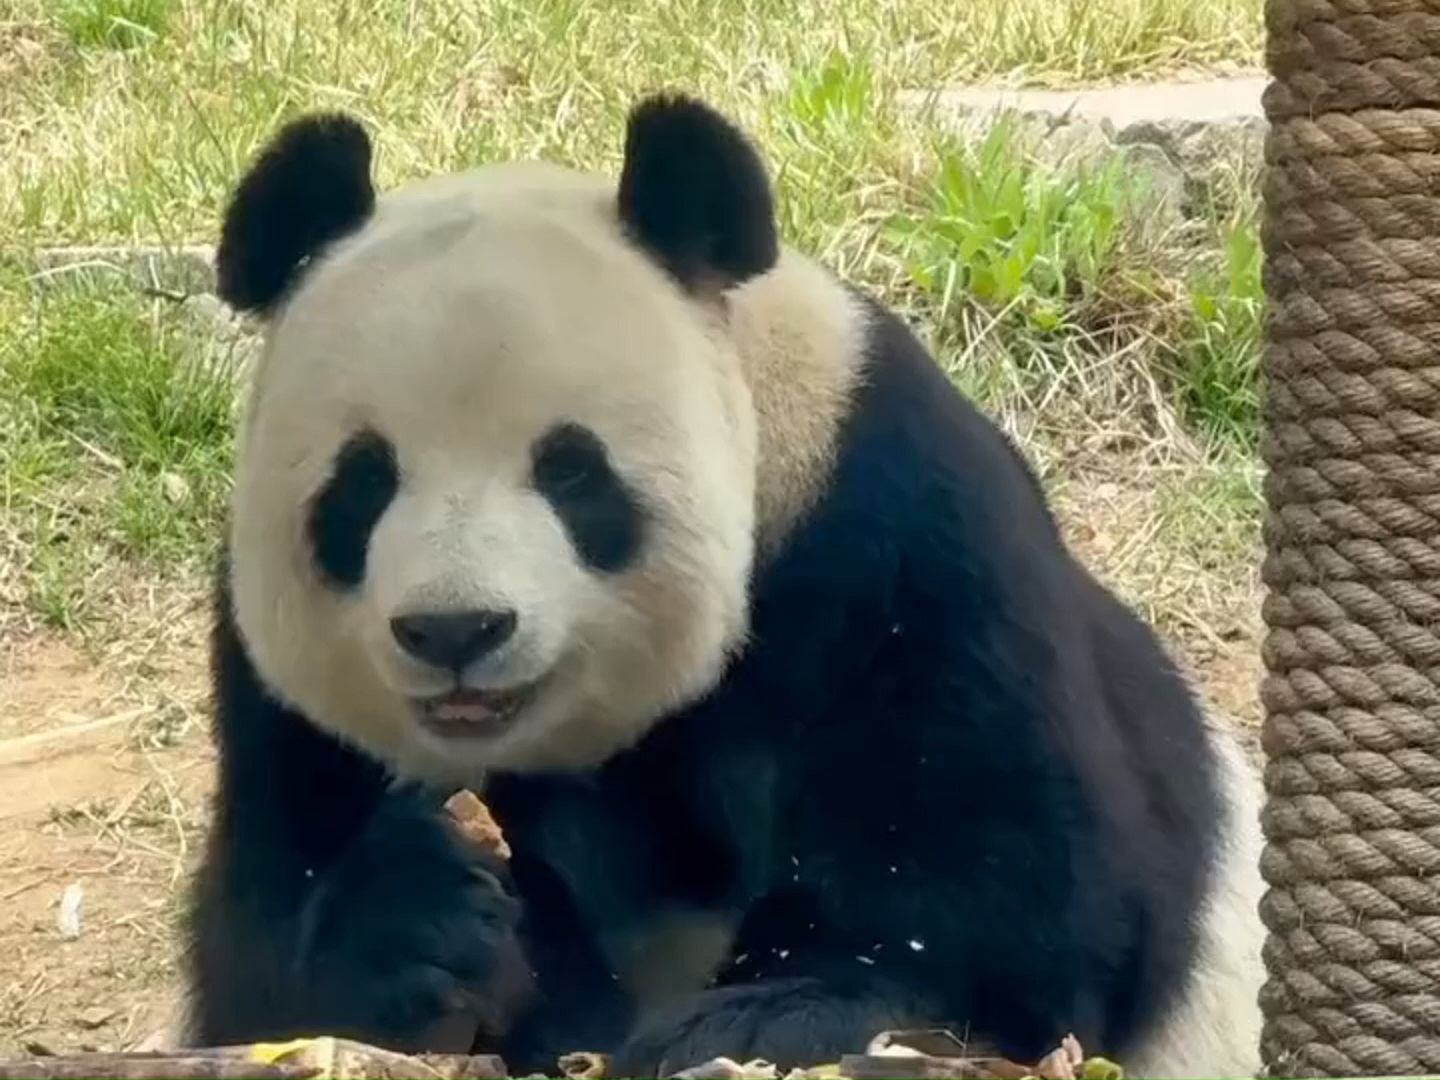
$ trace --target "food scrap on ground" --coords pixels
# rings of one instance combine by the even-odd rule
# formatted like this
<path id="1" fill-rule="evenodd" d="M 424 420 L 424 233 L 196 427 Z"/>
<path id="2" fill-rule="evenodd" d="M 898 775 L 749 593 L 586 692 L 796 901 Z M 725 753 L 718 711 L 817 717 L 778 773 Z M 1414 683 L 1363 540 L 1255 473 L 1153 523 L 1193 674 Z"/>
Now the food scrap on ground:
<path id="1" fill-rule="evenodd" d="M 260 1080 L 512 1080 L 501 1058 L 482 1054 L 403 1054 L 350 1040 L 328 1036 L 277 1043 L 166 1052 L 37 1056 L 0 1062 L 1 1080 Z M 1123 1070 L 1105 1058 L 1086 1057 L 1073 1035 L 1032 1066 L 997 1057 L 967 1054 L 965 1044 L 947 1031 L 926 1030 L 914 1032 L 883 1032 L 871 1040 L 864 1053 L 843 1056 L 839 1062 L 780 1073 L 776 1066 L 760 1059 L 741 1063 L 722 1056 L 672 1073 L 672 1080 L 996 1080 L 1123 1080 Z M 574 1080 L 608 1080 L 609 1058 L 601 1053 L 577 1052 L 562 1056 L 557 1075 Z"/>

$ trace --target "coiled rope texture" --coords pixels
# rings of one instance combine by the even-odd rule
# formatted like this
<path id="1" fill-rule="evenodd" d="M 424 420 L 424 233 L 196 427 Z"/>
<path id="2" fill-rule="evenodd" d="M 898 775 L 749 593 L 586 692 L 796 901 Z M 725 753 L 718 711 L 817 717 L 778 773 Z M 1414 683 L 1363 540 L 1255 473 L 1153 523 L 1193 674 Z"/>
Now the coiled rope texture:
<path id="1" fill-rule="evenodd" d="M 1265 645 L 1266 847 L 1261 865 L 1269 888 L 1261 908 L 1266 927 L 1263 1056 L 1270 1075 L 1364 1076 L 1440 1073 L 1440 0 L 1269 0 L 1265 245 L 1267 258 L 1267 483 Z"/>

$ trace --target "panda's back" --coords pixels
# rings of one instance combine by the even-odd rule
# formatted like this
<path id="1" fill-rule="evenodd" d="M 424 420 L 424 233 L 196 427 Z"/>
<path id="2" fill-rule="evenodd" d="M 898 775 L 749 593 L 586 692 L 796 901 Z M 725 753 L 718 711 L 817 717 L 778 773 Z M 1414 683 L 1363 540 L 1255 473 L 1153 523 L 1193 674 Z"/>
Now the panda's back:
<path id="1" fill-rule="evenodd" d="M 775 416 L 805 420 L 761 433 L 762 461 L 819 465 L 787 490 L 809 495 L 756 571 L 751 646 L 707 711 L 717 726 L 790 728 L 798 749 L 784 787 L 807 794 L 850 783 L 893 806 L 895 833 L 873 833 L 880 820 L 804 794 L 776 816 L 793 848 L 824 848 L 840 829 L 852 846 L 876 845 L 876 872 L 891 872 L 882 851 L 984 849 L 983 860 L 1052 859 L 1055 888 L 1072 890 L 1069 916 L 1055 924 L 1054 963 L 1094 963 L 1094 974 L 1076 980 L 1092 987 L 1109 1036 L 1124 1042 L 1177 994 L 1193 955 L 1196 925 L 1223 819 L 1212 754 L 1201 713 L 1152 632 L 1067 552 L 1034 473 L 1000 429 L 960 394 L 899 318 L 875 300 L 794 257 L 775 273 L 793 275 L 750 286 L 774 291 L 746 313 L 782 311 L 822 346 L 800 358 L 761 346 L 749 360 L 773 380 L 804 376 L 769 398 Z M 967 798 L 927 797 L 927 758 L 954 771 L 947 783 L 968 790 Z M 1046 944 L 1001 934 L 994 937 L 1022 970 Z M 1006 804 L 1030 807 L 1007 817 Z"/>

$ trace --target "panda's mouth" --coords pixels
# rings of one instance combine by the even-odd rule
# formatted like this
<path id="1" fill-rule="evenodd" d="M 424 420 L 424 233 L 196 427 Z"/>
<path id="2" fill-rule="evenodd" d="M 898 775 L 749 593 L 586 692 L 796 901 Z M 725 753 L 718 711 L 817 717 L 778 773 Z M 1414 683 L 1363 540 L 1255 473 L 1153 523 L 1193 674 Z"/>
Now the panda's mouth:
<path id="1" fill-rule="evenodd" d="M 498 734 L 510 725 L 534 696 L 539 687 L 539 681 L 504 689 L 459 688 L 448 693 L 419 702 L 419 713 L 426 726 L 437 733 L 449 737 L 491 737 Z"/>

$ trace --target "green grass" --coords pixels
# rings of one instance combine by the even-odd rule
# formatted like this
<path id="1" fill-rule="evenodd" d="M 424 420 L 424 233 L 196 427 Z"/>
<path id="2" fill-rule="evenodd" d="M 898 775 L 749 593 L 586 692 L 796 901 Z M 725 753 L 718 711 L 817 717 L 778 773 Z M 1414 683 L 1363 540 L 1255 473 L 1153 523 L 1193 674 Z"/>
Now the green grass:
<path id="1" fill-rule="evenodd" d="M 655 4 L 561 0 L 280 0 L 258 5 L 219 0 L 0 0 L 0 28 L 41 46 L 19 78 L 0 80 L 0 236 L 28 240 L 189 239 L 209 237 L 224 193 L 257 142 L 285 115 L 315 106 L 348 108 L 369 120 L 380 133 L 380 165 L 387 182 L 496 156 L 549 154 L 587 165 L 613 165 L 625 108 L 636 94 L 670 83 L 702 92 L 781 149 L 795 136 L 836 149 L 816 181 L 846 187 L 850 150 L 834 143 L 865 143 L 866 110 L 890 111 L 897 91 L 973 79 L 1060 83 L 1139 75 L 1218 62 L 1256 62 L 1261 35 L 1259 0 L 910 0 L 883 4 L 868 0 L 673 0 Z M 859 60 L 868 82 L 851 82 L 831 64 L 836 56 Z"/>
<path id="2" fill-rule="evenodd" d="M 124 566 L 180 572 L 212 552 L 227 493 L 235 394 L 223 362 L 200 363 L 204 342 L 196 323 L 169 300 L 141 301 L 130 284 L 84 275 L 36 283 L 12 267 L 0 275 L 0 324 L 10 329 L 0 342 L 0 572 L 21 584 L 32 608 L 47 623 L 74 629 L 114 583 L 113 572 Z"/>
<path id="3" fill-rule="evenodd" d="M 1217 438 L 1252 446 L 1260 424 L 1259 367 L 1263 312 L 1262 253 L 1254 206 L 1247 204 L 1219 223 L 1216 239 L 1219 253 L 1188 279 L 1186 293 L 1188 317 L 1173 351 L 1175 371 L 1182 387 L 1184 407 L 1190 417 Z"/>
<path id="4" fill-rule="evenodd" d="M 346 108 L 371 126 L 382 186 L 491 159 L 540 156 L 609 171 L 617 168 L 625 111 L 639 93 L 670 86 L 703 94 L 752 132 L 775 170 L 784 237 L 911 314 L 957 382 L 1006 423 L 1062 450 L 1124 430 L 1128 446 L 1189 439 L 1214 469 L 1245 471 L 1256 435 L 1260 284 L 1252 182 L 1220 175 L 1192 197 L 1187 220 L 1157 228 L 1149 193 L 1118 160 L 1049 160 L 1033 133 L 1012 122 L 970 138 L 900 105 L 900 93 L 968 79 L 1064 84 L 1258 60 L 1261 0 L 900 0 L 679 0 L 655 5 L 588 0 L 279 0 L 0 0 L 0 248 L 72 243 L 212 241 L 227 193 L 257 148 L 287 116 L 313 108 Z M 94 275 L 33 281 L 11 267 L 0 281 L 0 604 L 19 589 L 31 610 L 59 626 L 83 623 L 120 566 L 189 572 L 212 543 L 229 473 L 229 383 L 186 361 L 205 346 L 173 304 Z"/>
<path id="5" fill-rule="evenodd" d="M 1261 303 L 1260 256 L 1254 193 L 1246 176 L 1216 171 L 1186 216 L 1159 214 L 1152 184 L 1120 155 L 1044 159 L 1037 134 L 1010 117 L 975 138 L 939 137 L 929 166 L 898 200 L 884 232 L 898 272 L 882 286 L 907 301 L 930 331 L 942 356 L 958 357 L 953 374 L 972 394 L 993 407 L 1029 406 L 1065 391 L 1107 413 L 1131 411 L 1159 392 L 1197 436 L 1224 448 L 1249 450 L 1258 434 L 1258 364 Z"/>
<path id="6" fill-rule="evenodd" d="M 178 4 L 177 0 L 54 0 L 56 19 L 70 41 L 81 47 L 136 48 L 156 41 L 166 32 Z"/>

